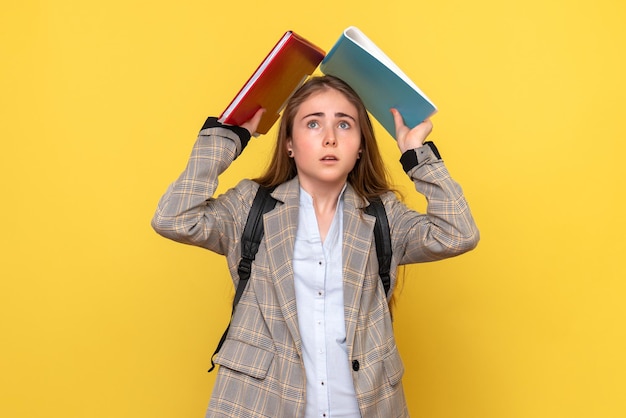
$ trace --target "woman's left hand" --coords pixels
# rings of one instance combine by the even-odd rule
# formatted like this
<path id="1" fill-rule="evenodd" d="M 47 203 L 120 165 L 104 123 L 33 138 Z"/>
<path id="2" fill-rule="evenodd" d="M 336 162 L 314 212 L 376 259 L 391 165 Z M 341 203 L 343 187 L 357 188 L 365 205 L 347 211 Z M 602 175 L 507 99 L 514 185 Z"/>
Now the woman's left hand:
<path id="1" fill-rule="evenodd" d="M 431 132 L 433 128 L 432 122 L 428 119 L 411 129 L 410 129 L 405 125 L 401 114 L 397 109 L 391 109 L 395 124 L 396 130 L 396 140 L 401 152 L 403 153 L 408 150 L 418 148 L 422 146 L 427 137 Z"/>

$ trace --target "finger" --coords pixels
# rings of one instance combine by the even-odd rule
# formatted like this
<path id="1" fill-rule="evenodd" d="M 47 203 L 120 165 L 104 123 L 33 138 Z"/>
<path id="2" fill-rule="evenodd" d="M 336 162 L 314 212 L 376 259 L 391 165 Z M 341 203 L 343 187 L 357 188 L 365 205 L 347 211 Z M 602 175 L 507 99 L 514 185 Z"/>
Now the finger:
<path id="1" fill-rule="evenodd" d="M 431 120 L 430 119 L 426 119 L 419 125 L 422 125 L 422 129 L 425 133 L 427 137 L 432 131 L 433 129 L 433 124 Z"/>
<path id="2" fill-rule="evenodd" d="M 406 127 L 403 118 L 401 114 L 397 109 L 394 108 L 390 109 L 394 120 L 396 134 L 396 138 L 397 140 L 400 136 L 402 132 Z"/>
<path id="3" fill-rule="evenodd" d="M 254 123 L 258 126 L 262 117 L 265 112 L 265 110 L 264 108 L 260 108 L 251 119 L 253 123 Z"/>
<path id="4" fill-rule="evenodd" d="M 258 126 L 265 111 L 265 109 L 261 108 L 260 108 L 248 122 L 255 130 Z"/>
<path id="5" fill-rule="evenodd" d="M 265 113 L 265 109 L 264 108 L 260 108 L 249 120 L 242 124 L 242 127 L 246 128 L 250 133 L 250 134 L 254 134 L 256 131 L 263 115 Z"/>
<path id="6" fill-rule="evenodd" d="M 404 121 L 402 116 L 398 110 L 394 108 L 390 109 L 394 120 L 396 130 L 399 128 L 405 126 Z"/>

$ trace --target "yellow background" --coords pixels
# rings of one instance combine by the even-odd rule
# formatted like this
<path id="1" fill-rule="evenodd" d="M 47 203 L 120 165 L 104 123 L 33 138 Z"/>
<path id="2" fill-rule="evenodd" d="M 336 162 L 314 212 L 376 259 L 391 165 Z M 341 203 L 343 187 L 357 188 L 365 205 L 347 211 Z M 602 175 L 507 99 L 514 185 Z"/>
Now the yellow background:
<path id="1" fill-rule="evenodd" d="M 626 417 L 625 190 L 626 3 L 620 0 L 402 1 L 345 0 L 316 2 L 243 0 L 238 2 L 109 0 L 104 2 L 5 0 L 0 15 L 1 190 L 0 339 L 0 416 L 8 418 L 53 417 L 74 418 L 203 417 L 215 376 L 206 373 L 210 355 L 228 319 L 231 288 L 222 257 L 162 239 L 148 226 L 159 196 L 181 171 L 204 117 L 219 113 L 281 34 L 290 28 L 328 50 L 346 26 L 357 25 L 412 77 L 440 108 L 431 138 L 437 142 L 454 177 L 462 184 L 483 235 L 478 249 L 462 258 L 408 268 L 397 308 L 396 332 L 407 370 L 404 381 L 412 416 L 434 418 L 481 418 Z M 255 140 L 222 180 L 220 191 L 260 171 L 276 131 Z M 397 162 L 395 143 L 376 125 L 384 153 L 402 190 L 411 190 Z M 423 201 L 411 196 L 408 203 L 422 209 Z"/>

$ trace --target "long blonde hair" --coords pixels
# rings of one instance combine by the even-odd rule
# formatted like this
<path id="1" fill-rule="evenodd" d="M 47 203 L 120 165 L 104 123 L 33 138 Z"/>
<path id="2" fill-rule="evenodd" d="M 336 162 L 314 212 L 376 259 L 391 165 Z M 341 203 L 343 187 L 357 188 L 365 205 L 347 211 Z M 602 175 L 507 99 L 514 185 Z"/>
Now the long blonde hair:
<path id="1" fill-rule="evenodd" d="M 361 156 L 348 176 L 348 182 L 360 197 L 370 199 L 392 190 L 390 183 L 390 178 L 382 159 L 367 110 L 359 97 L 349 85 L 340 79 L 332 76 L 325 75 L 312 77 L 297 90 L 287 103 L 282 116 L 272 158 L 266 172 L 254 180 L 265 187 L 277 186 L 297 176 L 297 169 L 294 161 L 287 153 L 287 143 L 291 138 L 294 119 L 302 103 L 314 94 L 327 89 L 333 89 L 343 94 L 349 102 L 356 107 L 361 134 Z"/>

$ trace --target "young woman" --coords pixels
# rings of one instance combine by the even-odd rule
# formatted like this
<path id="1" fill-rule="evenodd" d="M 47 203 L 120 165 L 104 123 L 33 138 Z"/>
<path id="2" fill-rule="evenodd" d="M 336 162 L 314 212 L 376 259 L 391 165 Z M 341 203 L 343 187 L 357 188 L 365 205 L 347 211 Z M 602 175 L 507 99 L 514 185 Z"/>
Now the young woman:
<path id="1" fill-rule="evenodd" d="M 220 367 L 206 417 L 409 417 L 401 382 L 404 369 L 395 342 L 388 302 L 379 275 L 373 230 L 374 218 L 363 211 L 373 197 L 382 199 L 389 222 L 392 248 L 391 289 L 395 288 L 398 265 L 437 260 L 461 254 L 477 246 L 479 234 L 460 186 L 452 180 L 433 143 L 424 141 L 433 128 L 429 119 L 411 130 L 405 126 L 399 112 L 393 111 L 402 166 L 429 203 L 426 215 L 407 208 L 391 190 L 366 109 L 356 93 L 344 82 L 331 76 L 313 77 L 294 94 L 284 110 L 274 153 L 266 173 L 255 181 L 245 180 L 219 197 L 213 197 L 220 175 L 243 150 L 262 117 L 262 110 L 240 127 L 225 126 L 210 117 L 200 132 L 186 169 L 161 198 L 152 225 L 159 234 L 179 242 L 200 246 L 226 256 L 235 286 L 240 255 L 240 240 L 258 185 L 277 186 L 272 194 L 279 204 L 264 216 L 264 237 L 252 267 L 251 277 L 234 314 L 227 338 L 215 360 Z"/>

